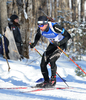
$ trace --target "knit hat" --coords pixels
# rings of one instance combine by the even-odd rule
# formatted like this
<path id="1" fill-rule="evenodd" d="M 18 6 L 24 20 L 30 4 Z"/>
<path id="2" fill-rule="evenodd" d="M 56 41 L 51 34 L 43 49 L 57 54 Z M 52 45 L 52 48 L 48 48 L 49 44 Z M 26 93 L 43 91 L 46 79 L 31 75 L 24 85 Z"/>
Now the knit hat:
<path id="1" fill-rule="evenodd" d="M 18 19 L 18 16 L 17 15 L 12 15 L 10 18 L 12 23 L 15 19 Z"/>
<path id="2" fill-rule="evenodd" d="M 38 19 L 38 24 L 43 24 L 43 25 L 48 23 L 48 20 L 46 16 L 40 16 Z"/>

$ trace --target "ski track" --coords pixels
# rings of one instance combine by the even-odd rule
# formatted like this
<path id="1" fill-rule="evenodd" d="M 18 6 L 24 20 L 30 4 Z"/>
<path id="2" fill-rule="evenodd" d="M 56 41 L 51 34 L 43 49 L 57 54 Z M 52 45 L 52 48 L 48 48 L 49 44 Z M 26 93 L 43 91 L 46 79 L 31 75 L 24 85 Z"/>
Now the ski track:
<path id="1" fill-rule="evenodd" d="M 14 89 L 8 90 L 4 89 L 0 89 L 0 100 L 32 100 L 86 100 L 86 77 L 83 78 L 81 77 L 76 76 L 75 71 L 76 66 L 71 62 L 69 61 L 63 60 L 60 58 L 56 63 L 58 67 L 57 66 L 57 70 L 61 77 L 67 80 L 67 84 L 71 87 L 73 87 L 73 89 L 53 90 L 40 91 L 27 93 L 22 93 L 20 92 L 26 91 L 30 91 L 29 87 L 32 86 L 33 86 L 37 83 L 34 82 L 36 81 L 40 78 L 42 78 L 41 72 L 40 69 L 40 58 L 38 59 L 34 62 L 29 65 L 29 62 L 33 61 L 34 58 L 35 60 L 38 56 L 38 54 L 33 51 L 29 51 L 32 52 L 30 56 L 30 60 L 26 60 L 26 59 L 21 62 L 22 61 L 14 61 L 8 60 L 11 68 L 10 72 L 6 72 L 8 71 L 8 67 L 5 59 L 4 59 L 0 57 L 0 88 L 5 88 L 21 86 L 27 86 L 28 88 L 28 89 L 21 89 L 23 90 L 18 89 Z M 65 83 L 63 82 L 57 82 L 56 87 L 66 87 Z M 85 69 L 86 62 L 85 61 L 77 62 L 79 64 Z M 49 71 L 49 75 L 51 75 L 50 72 L 50 67 L 48 66 Z M 38 48 L 42 54 L 41 48 L 40 50 L 38 46 Z"/>
<path id="2" fill-rule="evenodd" d="M 80 91 L 81 89 L 80 90 L 77 88 L 73 88 L 75 89 L 71 89 L 59 90 L 55 90 L 43 91 L 28 93 L 22 93 L 18 92 L 21 90 L 0 90 L 1 93 L 0 94 L 1 96 L 5 96 L 5 95 L 7 96 L 3 98 L 3 100 L 7 97 L 8 99 L 5 100 L 8 100 L 12 100 L 13 96 L 14 97 L 18 98 L 18 100 L 21 99 L 19 100 L 23 100 L 24 97 L 26 100 L 28 100 L 28 96 L 29 98 L 29 100 L 37 100 L 35 99 L 40 100 L 85 100 L 86 96 L 85 97 L 86 93 L 86 89 L 83 93 L 82 91 L 84 90 Z M 12 98 L 10 98 L 11 96 Z M 1 98 L 0 100 L 2 100 Z M 76 98 L 78 99 L 75 99 Z"/>

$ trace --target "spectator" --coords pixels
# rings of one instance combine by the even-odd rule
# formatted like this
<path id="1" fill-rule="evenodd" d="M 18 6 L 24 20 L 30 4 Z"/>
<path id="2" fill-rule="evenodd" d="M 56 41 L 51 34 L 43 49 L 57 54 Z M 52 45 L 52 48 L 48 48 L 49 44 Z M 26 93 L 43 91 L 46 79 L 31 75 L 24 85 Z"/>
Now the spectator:
<path id="1" fill-rule="evenodd" d="M 8 23 L 9 27 L 13 32 L 13 34 L 16 44 L 18 51 L 22 58 L 23 58 L 22 53 L 22 46 L 23 46 L 21 37 L 20 30 L 19 19 L 17 15 L 13 14 L 10 18 L 10 22 Z"/>

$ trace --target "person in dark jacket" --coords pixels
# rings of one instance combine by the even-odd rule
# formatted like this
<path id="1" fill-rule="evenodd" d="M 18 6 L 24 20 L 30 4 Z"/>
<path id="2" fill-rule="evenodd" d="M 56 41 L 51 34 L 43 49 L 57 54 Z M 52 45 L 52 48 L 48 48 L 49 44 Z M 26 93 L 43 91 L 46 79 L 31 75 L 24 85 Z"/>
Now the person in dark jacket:
<path id="1" fill-rule="evenodd" d="M 48 20 L 46 16 L 40 16 L 38 19 L 38 26 L 37 33 L 35 37 L 34 43 L 31 43 L 30 46 L 31 48 L 35 47 L 37 43 L 41 36 L 42 35 L 47 38 L 49 39 L 50 43 L 47 48 L 45 52 L 43 54 L 40 66 L 41 66 L 41 71 L 44 78 L 44 82 L 40 84 L 37 84 L 36 87 L 40 87 L 43 88 L 55 86 L 56 82 L 56 72 L 57 68 L 56 63 L 55 63 L 60 56 L 62 52 L 63 51 L 61 51 L 56 47 L 58 46 L 63 50 L 65 49 L 66 51 L 67 46 L 67 42 L 70 38 L 71 37 L 70 35 L 63 27 L 56 23 L 48 22 Z M 48 72 L 47 65 L 50 61 L 51 67 L 51 81 L 49 78 Z"/>
<path id="2" fill-rule="evenodd" d="M 22 55 L 22 44 L 23 46 L 22 41 L 20 31 L 19 27 L 20 29 L 19 20 L 19 19 L 17 15 L 13 14 L 10 18 L 10 22 L 8 23 L 9 27 L 13 32 L 13 35 L 18 49 L 20 55 Z"/>

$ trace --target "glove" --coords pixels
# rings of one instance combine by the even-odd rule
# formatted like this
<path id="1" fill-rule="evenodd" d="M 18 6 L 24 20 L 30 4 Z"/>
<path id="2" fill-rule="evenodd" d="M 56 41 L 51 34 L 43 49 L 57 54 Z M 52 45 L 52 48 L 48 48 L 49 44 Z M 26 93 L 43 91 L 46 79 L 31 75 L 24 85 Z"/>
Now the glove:
<path id="1" fill-rule="evenodd" d="M 56 47 L 61 45 L 60 44 L 60 43 L 56 41 L 53 42 L 53 43 Z"/>
<path id="2" fill-rule="evenodd" d="M 30 46 L 30 48 L 34 48 L 36 44 L 35 43 L 31 43 Z"/>

